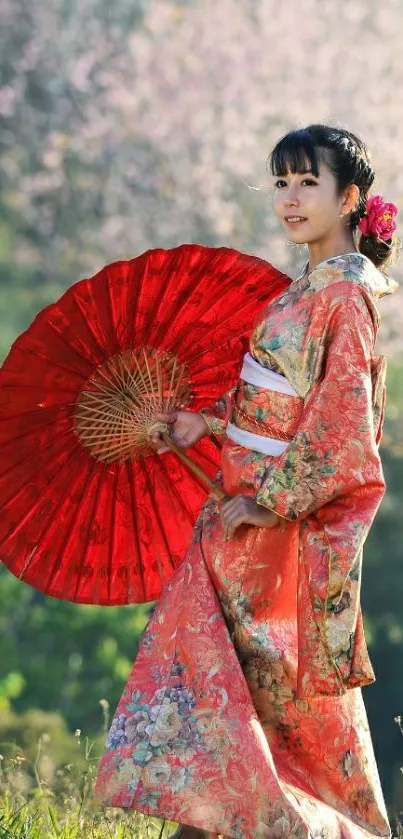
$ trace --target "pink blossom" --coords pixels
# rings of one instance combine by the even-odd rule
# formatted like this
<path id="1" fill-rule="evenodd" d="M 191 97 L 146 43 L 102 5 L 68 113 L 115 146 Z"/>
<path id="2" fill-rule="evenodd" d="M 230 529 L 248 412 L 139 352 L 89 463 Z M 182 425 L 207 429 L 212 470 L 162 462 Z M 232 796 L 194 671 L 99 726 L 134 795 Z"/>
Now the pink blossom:
<path id="1" fill-rule="evenodd" d="M 396 225 L 394 218 L 399 210 L 394 203 L 386 203 L 380 194 L 376 194 L 369 197 L 367 201 L 367 215 L 359 221 L 359 228 L 364 236 L 372 235 L 384 240 L 389 240 L 396 229 Z"/>

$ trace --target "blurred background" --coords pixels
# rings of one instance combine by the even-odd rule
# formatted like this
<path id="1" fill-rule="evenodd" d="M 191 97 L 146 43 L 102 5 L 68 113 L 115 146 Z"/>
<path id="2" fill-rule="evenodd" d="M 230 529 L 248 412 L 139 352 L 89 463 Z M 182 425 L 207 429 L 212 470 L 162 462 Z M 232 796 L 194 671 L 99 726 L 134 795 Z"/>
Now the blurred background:
<path id="1" fill-rule="evenodd" d="M 373 189 L 403 209 L 403 52 L 403 4 L 398 0 L 287 0 L 286 4 L 273 0 L 113 0 L 0 0 L 0 350 L 2 358 L 39 309 L 59 297 L 66 287 L 116 259 L 131 258 L 153 246 L 172 247 L 184 242 L 231 246 L 263 257 L 295 277 L 304 262 L 305 248 L 288 245 L 272 211 L 265 159 L 281 133 L 314 122 L 330 122 L 358 133 L 368 144 L 377 176 Z M 74 752 L 71 733 L 78 729 L 95 738 L 101 729 L 107 700 L 113 712 L 135 655 L 137 640 L 152 606 L 108 608 L 78 606 L 46 598 L 0 570 L 0 750 L 5 756 L 20 748 L 32 756 L 41 733 L 52 739 L 52 751 L 42 771 L 50 777 Z M 385 794 L 391 815 L 403 807 L 403 738 L 395 719 L 403 712 L 403 421 L 403 291 L 379 303 L 383 320 L 378 350 L 388 357 L 388 402 L 382 453 L 388 490 L 366 545 L 362 594 L 367 636 L 378 682 L 363 691 Z M 403 287 L 403 259 L 389 270 Z M 403 210 L 397 231 L 403 239 Z"/>

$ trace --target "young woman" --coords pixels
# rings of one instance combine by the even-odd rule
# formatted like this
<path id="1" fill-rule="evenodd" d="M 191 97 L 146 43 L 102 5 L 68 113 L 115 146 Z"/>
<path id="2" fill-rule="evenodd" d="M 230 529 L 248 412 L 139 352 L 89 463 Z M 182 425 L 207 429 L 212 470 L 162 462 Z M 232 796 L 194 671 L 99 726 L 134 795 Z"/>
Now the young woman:
<path id="1" fill-rule="evenodd" d="M 174 839 L 199 839 L 221 835 L 233 839 L 302 839 L 309 836 L 330 839 L 388 837 L 390 832 L 360 688 L 375 680 L 364 638 L 360 602 L 362 547 L 386 488 L 378 451 L 383 419 L 385 360 L 374 351 L 379 323 L 377 300 L 397 286 L 383 271 L 397 250 L 393 204 L 385 204 L 380 196 L 367 196 L 375 176 L 365 144 L 349 131 L 313 124 L 283 136 L 271 154 L 275 211 L 290 241 L 308 246 L 309 260 L 297 279 L 271 305 L 251 336 L 238 385 L 209 410 L 168 415 L 177 444 L 189 447 L 207 433 L 223 439 L 221 479 L 229 499 L 221 504 L 211 495 L 200 513 L 188 553 L 165 590 L 143 634 L 134 666 L 116 713 L 98 775 L 97 792 L 105 803 L 139 810 L 180 822 Z"/>

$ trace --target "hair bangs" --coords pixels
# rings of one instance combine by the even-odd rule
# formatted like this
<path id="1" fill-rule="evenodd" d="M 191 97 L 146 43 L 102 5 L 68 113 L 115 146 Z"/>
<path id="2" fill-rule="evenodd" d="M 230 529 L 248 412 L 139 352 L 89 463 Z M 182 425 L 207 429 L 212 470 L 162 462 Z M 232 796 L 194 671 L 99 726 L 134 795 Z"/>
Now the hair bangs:
<path id="1" fill-rule="evenodd" d="M 318 160 L 313 139 L 308 130 L 304 129 L 301 129 L 290 132 L 280 139 L 274 148 L 270 156 L 270 173 L 278 177 L 287 174 L 287 172 L 303 174 L 310 170 L 317 178 L 319 174 Z"/>

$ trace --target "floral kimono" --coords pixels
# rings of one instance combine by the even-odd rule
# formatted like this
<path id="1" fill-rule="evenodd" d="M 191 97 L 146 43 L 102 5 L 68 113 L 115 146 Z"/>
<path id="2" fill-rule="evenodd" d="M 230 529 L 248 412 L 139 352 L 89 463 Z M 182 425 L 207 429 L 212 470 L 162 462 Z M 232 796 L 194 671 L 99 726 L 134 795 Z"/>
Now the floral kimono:
<path id="1" fill-rule="evenodd" d="M 232 538 L 225 541 L 216 496 L 208 497 L 197 521 L 188 553 L 167 585 L 142 636 L 139 651 L 113 721 L 97 780 L 98 799 L 108 805 L 129 808 L 209 830 L 232 839 L 337 839 L 391 836 L 360 687 L 375 681 L 363 634 L 360 589 L 363 545 L 386 488 L 378 451 L 384 412 L 386 359 L 373 353 L 380 320 L 375 301 L 397 286 L 357 251 L 326 260 L 310 271 L 306 269 L 269 307 L 250 338 L 250 356 L 260 365 L 286 378 L 294 394 L 279 392 L 242 381 L 204 415 L 212 432 L 223 440 L 221 481 L 227 494 L 249 495 L 281 517 L 274 528 L 239 527 Z M 286 442 L 283 453 L 269 456 L 238 444 L 226 435 L 228 422 L 248 432 Z"/>

